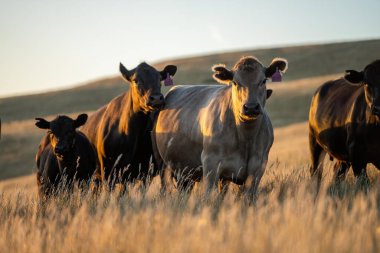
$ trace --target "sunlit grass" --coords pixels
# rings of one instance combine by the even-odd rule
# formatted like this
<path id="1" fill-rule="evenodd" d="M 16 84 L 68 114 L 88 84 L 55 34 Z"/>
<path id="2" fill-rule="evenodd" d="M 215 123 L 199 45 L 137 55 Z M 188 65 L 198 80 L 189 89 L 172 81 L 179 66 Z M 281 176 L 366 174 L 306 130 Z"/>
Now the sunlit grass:
<path id="1" fill-rule="evenodd" d="M 356 188 L 354 180 L 348 180 L 346 185 L 331 191 L 325 188 L 318 193 L 309 178 L 306 168 L 285 169 L 279 164 L 270 168 L 265 179 L 262 183 L 256 200 L 253 204 L 238 196 L 236 187 L 232 185 L 223 201 L 214 195 L 210 201 L 204 201 L 200 186 L 191 195 L 175 192 L 161 196 L 159 190 L 159 179 L 155 179 L 145 194 L 139 187 L 130 187 L 128 193 L 119 199 L 117 192 L 113 194 L 103 193 L 96 198 L 91 194 L 82 195 L 78 190 L 72 195 L 62 192 L 56 197 L 42 203 L 38 200 L 37 195 L 17 189 L 0 194 L 0 252 L 378 252 L 380 236 L 379 232 L 380 194 L 378 186 L 378 174 L 371 178 L 372 184 L 367 193 Z"/>

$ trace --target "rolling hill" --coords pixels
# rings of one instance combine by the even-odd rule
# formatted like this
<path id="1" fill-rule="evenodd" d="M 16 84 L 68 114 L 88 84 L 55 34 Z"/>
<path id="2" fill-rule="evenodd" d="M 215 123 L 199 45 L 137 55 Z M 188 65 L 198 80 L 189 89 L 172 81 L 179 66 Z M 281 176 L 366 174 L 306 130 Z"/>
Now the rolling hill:
<path id="1" fill-rule="evenodd" d="M 181 59 L 168 60 L 154 64 L 158 69 L 167 64 L 174 64 L 178 66 L 178 72 L 173 80 L 178 84 L 216 83 L 211 80 L 211 65 L 218 63 L 224 63 L 230 67 L 243 55 L 255 55 L 265 64 L 269 64 L 272 58 L 277 56 L 287 58 L 289 62 L 289 69 L 284 77 L 285 81 L 283 84 L 269 84 L 275 90 L 274 94 L 267 103 L 267 109 L 275 127 L 282 127 L 297 123 L 306 121 L 311 97 L 316 87 L 328 80 L 336 78 L 342 75 L 345 69 L 350 68 L 360 69 L 373 60 L 380 57 L 380 40 L 363 41 L 317 45 L 241 51 L 208 55 Z M 127 89 L 127 84 L 119 77 L 110 77 L 70 89 L 38 94 L 5 98 L 0 99 L 0 115 L 3 124 L 2 138 L 0 142 L 0 179 L 11 178 L 32 173 L 35 167 L 34 156 L 43 133 L 34 126 L 34 117 L 51 117 L 57 114 L 75 114 L 81 112 L 90 112 L 96 109 Z M 168 88 L 164 87 L 164 93 Z"/>
<path id="2" fill-rule="evenodd" d="M 288 81 L 312 77 L 343 73 L 347 68 L 354 69 L 361 69 L 371 61 L 380 57 L 380 39 L 374 40 L 351 42 L 277 48 L 241 51 L 200 56 L 188 58 L 168 60 L 154 64 L 159 70 L 168 64 L 174 64 L 178 66 L 178 71 L 174 78 L 175 84 L 188 84 L 215 83 L 212 79 L 211 65 L 218 63 L 224 63 L 230 67 L 243 55 L 254 55 L 265 64 L 269 64 L 272 58 L 277 57 L 287 58 L 289 62 L 289 69 L 283 79 Z M 61 113 L 69 113 L 94 110 L 109 101 L 114 97 L 127 89 L 126 85 L 122 79 L 118 77 L 107 78 L 92 82 L 75 88 L 40 94 L 12 97 L 0 99 L 0 116 L 4 122 L 19 120 L 31 119 L 37 116 L 43 116 Z M 118 63 L 114 63 L 116 68 Z"/>

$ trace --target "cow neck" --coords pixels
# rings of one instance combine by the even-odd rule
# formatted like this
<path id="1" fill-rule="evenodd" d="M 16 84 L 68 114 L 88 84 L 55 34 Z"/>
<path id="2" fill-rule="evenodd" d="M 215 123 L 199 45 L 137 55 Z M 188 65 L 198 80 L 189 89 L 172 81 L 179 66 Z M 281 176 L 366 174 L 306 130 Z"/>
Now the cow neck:
<path id="1" fill-rule="evenodd" d="M 120 125 L 119 129 L 128 136 L 132 132 L 136 133 L 144 130 L 148 120 L 149 116 L 149 112 L 146 112 L 142 106 L 142 104 L 138 98 L 140 96 L 133 96 L 133 91 L 132 93 L 131 89 L 127 92 L 126 99 L 126 106 L 122 113 L 120 120 Z M 135 97 L 135 99 L 132 98 Z"/>
<path id="2" fill-rule="evenodd" d="M 353 109 L 353 116 L 350 116 L 354 119 L 358 120 L 354 122 L 360 123 L 361 122 L 365 122 L 366 125 L 379 126 L 380 126 L 380 121 L 379 117 L 376 116 L 371 113 L 371 109 L 368 105 L 365 98 L 365 92 L 363 87 L 361 87 L 361 92 L 359 96 L 356 100 Z M 362 105 L 364 104 L 365 106 Z"/>

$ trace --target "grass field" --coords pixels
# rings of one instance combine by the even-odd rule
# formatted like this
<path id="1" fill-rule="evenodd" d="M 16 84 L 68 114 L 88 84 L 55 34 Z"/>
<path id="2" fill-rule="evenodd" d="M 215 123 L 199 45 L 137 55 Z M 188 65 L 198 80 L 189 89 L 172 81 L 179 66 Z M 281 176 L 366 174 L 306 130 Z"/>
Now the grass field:
<path id="1" fill-rule="evenodd" d="M 165 196 L 159 195 L 159 179 L 155 178 L 145 196 L 136 187 L 131 189 L 129 194 L 120 199 L 104 194 L 96 201 L 90 196 L 61 196 L 42 207 L 38 202 L 34 175 L 0 182 L 0 248 L 2 252 L 249 252 L 379 252 L 380 246 L 380 173 L 375 169 L 369 168 L 371 187 L 366 192 L 357 188 L 351 172 L 345 184 L 338 186 L 331 186 L 331 167 L 327 164 L 323 188 L 318 194 L 310 179 L 307 165 L 308 153 L 305 149 L 307 142 L 307 123 L 300 123 L 275 129 L 276 142 L 271 152 L 269 164 L 260 185 L 258 197 L 254 205 L 248 205 L 244 200 L 237 197 L 235 185 L 231 185 L 224 201 L 214 198 L 206 203 L 203 199 L 198 186 L 190 196 L 182 195 L 176 192 Z"/>
<path id="2" fill-rule="evenodd" d="M 40 140 L 45 131 L 35 128 L 33 118 L 42 116 L 52 119 L 57 113 L 73 115 L 83 112 L 89 113 L 127 89 L 121 78 L 109 78 L 71 89 L 42 94 L 0 99 L 0 115 L 3 123 L 0 144 L 0 252 L 203 252 L 380 252 L 380 171 L 369 165 L 370 186 L 357 185 L 351 171 L 343 184 L 333 185 L 331 181 L 332 163 L 325 161 L 322 189 L 318 192 L 310 178 L 308 168 L 309 160 L 307 118 L 311 97 L 316 88 L 324 82 L 341 76 L 345 68 L 361 68 L 371 60 L 380 57 L 380 40 L 249 51 L 221 54 L 157 63 L 159 67 L 172 61 L 180 67 L 174 81 L 180 84 L 210 82 L 212 64 L 222 62 L 232 65 L 241 55 L 255 55 L 267 64 L 273 56 L 288 57 L 289 69 L 283 84 L 268 84 L 275 91 L 267 103 L 267 109 L 275 127 L 275 141 L 270 153 L 267 169 L 260 184 L 257 198 L 254 204 L 249 204 L 237 194 L 237 187 L 231 184 L 223 201 L 215 196 L 207 201 L 202 198 L 201 185 L 197 186 L 190 196 L 176 192 L 162 196 L 159 192 L 159 178 L 155 178 L 145 194 L 137 186 L 131 187 L 128 193 L 120 199 L 114 194 L 103 193 L 95 200 L 92 195 L 82 195 L 78 192 L 71 196 L 64 194 L 42 205 L 37 198 L 34 157 Z"/>

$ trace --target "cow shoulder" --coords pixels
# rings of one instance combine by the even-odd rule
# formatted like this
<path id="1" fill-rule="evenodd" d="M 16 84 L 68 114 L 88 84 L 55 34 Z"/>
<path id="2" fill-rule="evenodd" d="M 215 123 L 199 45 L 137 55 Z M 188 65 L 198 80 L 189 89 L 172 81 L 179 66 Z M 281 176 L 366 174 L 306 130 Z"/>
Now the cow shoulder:
<path id="1" fill-rule="evenodd" d="M 41 159 L 43 159 L 46 154 L 45 150 L 50 149 L 51 149 L 50 143 L 50 139 L 48 134 L 45 134 L 40 143 L 39 146 L 38 150 L 36 154 L 36 159 L 37 167 L 41 166 L 40 165 Z"/>

